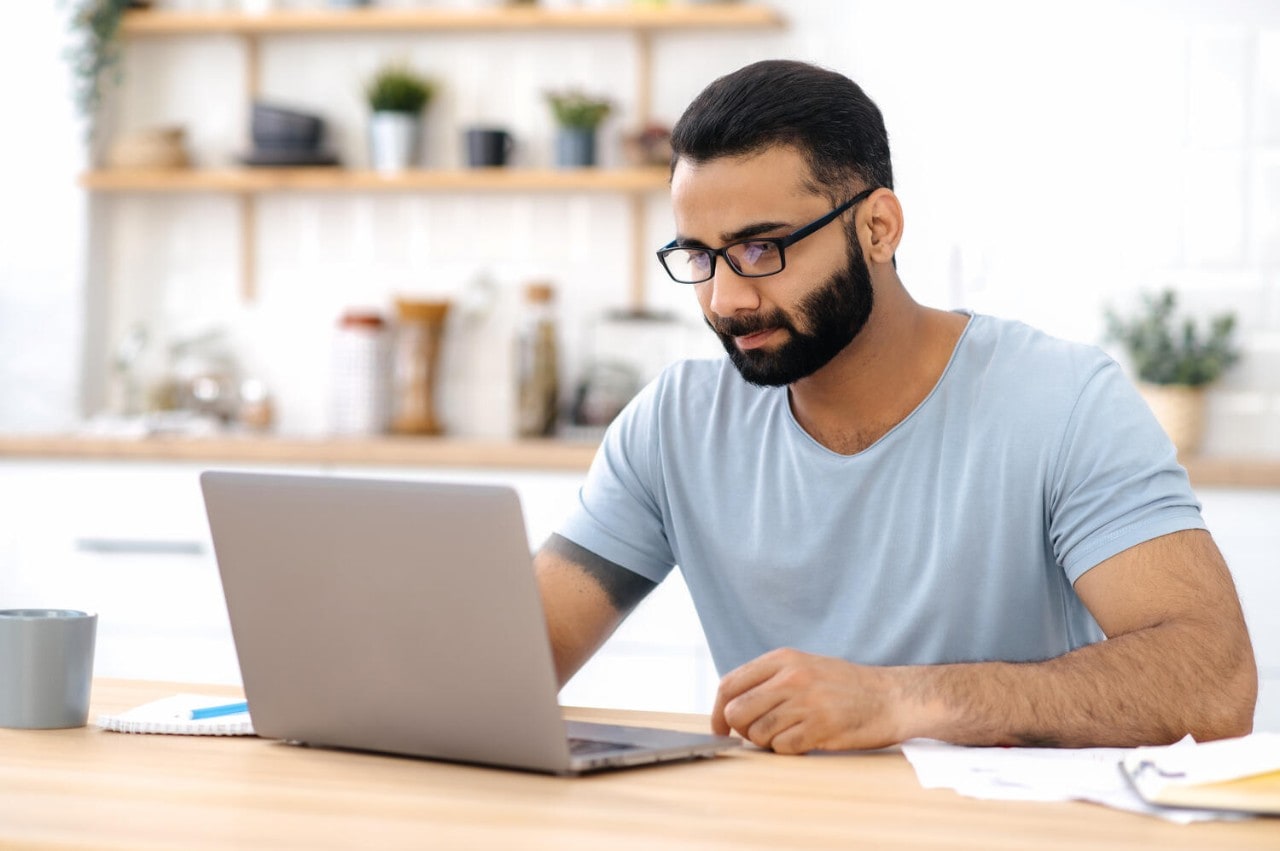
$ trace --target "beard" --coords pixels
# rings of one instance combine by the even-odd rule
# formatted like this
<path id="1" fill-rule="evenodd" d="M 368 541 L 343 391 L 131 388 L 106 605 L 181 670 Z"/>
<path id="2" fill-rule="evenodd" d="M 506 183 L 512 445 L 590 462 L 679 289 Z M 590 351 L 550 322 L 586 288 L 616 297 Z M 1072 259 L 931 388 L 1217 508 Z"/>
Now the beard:
<path id="1" fill-rule="evenodd" d="M 873 307 L 873 292 L 869 271 L 857 240 L 851 238 L 846 268 L 835 273 L 817 289 L 804 297 L 796 307 L 796 316 L 807 331 L 801 332 L 792 316 L 778 308 L 768 313 L 705 321 L 717 335 L 734 365 L 745 380 L 757 386 L 784 386 L 809 376 L 824 366 L 852 342 L 868 321 Z M 783 328 L 789 332 L 787 340 L 775 349 L 740 350 L 733 337 L 746 336 L 769 328 Z"/>

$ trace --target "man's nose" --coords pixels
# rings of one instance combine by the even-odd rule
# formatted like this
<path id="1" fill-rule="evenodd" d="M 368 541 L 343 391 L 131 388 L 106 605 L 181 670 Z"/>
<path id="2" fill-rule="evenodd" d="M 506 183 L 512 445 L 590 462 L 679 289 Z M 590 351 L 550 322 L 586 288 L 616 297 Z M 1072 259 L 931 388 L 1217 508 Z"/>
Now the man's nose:
<path id="1" fill-rule="evenodd" d="M 711 295 L 708 305 L 709 309 L 718 316 L 729 317 L 743 311 L 755 311 L 761 306 L 755 279 L 743 277 L 735 272 L 723 258 L 719 258 L 716 264 L 713 278 L 704 285 L 712 288 Z"/>

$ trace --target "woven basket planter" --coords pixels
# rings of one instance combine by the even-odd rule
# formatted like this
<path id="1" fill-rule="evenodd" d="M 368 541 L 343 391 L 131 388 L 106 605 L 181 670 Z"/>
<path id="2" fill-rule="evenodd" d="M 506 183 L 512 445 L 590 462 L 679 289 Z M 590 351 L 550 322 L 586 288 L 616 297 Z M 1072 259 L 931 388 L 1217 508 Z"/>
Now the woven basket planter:
<path id="1" fill-rule="evenodd" d="M 1180 456 L 1198 453 L 1202 443 L 1205 429 L 1205 414 L 1206 400 L 1204 388 L 1181 385 L 1164 385 L 1140 383 L 1138 389 L 1159 422 L 1171 439 Z"/>

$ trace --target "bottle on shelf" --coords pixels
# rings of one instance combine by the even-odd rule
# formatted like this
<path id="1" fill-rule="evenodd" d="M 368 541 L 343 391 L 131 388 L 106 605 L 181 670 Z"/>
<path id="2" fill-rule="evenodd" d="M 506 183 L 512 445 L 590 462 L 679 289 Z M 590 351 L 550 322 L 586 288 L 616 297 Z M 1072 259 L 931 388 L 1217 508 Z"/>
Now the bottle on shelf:
<path id="1" fill-rule="evenodd" d="M 389 325 L 379 313 L 369 310 L 352 309 L 344 312 L 339 319 L 332 345 L 329 431 L 336 435 L 358 436 L 379 434 L 386 431 L 389 411 L 387 382 L 389 358 Z"/>
<path id="2" fill-rule="evenodd" d="M 400 434 L 419 435 L 441 435 L 445 430 L 436 410 L 435 394 L 442 339 L 450 305 L 449 301 L 400 299 L 396 300 L 397 323 L 395 363 L 396 411 L 392 425 L 393 431 Z"/>
<path id="3" fill-rule="evenodd" d="M 546 282 L 535 282 L 526 286 L 524 310 L 517 340 L 517 432 L 520 437 L 546 437 L 555 435 L 559 410 L 559 388 L 557 331 L 554 304 L 554 288 Z"/>

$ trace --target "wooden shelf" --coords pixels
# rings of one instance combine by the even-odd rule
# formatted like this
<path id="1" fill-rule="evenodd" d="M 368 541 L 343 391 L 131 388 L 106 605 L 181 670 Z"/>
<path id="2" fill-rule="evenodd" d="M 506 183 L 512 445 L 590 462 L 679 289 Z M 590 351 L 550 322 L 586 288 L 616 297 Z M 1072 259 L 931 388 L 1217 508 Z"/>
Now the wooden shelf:
<path id="1" fill-rule="evenodd" d="M 1179 459 L 1187 471 L 1194 488 L 1280 488 L 1280 458 L 1270 457 L 1236 457 L 1193 456 Z"/>
<path id="2" fill-rule="evenodd" d="M 507 30 L 598 30 L 661 31 L 706 28 L 770 28 L 782 26 L 782 19 L 773 9 L 749 4 L 725 3 L 720 4 L 554 10 L 536 7 L 463 10 L 429 8 L 413 9 L 375 8 L 293 10 L 251 14 L 233 11 L 195 12 L 148 10 L 125 13 L 121 32 L 134 37 L 204 34 L 258 35 L 299 33 L 356 32 Z"/>
<path id="3" fill-rule="evenodd" d="M 539 192 L 643 192 L 665 190 L 668 185 L 668 169 L 664 166 L 620 169 L 529 169 L 495 168 L 443 170 L 411 170 L 391 177 L 373 171 L 328 167 L 191 169 L 110 169 L 90 171 L 81 177 L 81 186 L 96 192 L 209 192 L 252 193 L 278 191 L 398 191 L 442 192 L 446 191 Z"/>
<path id="4" fill-rule="evenodd" d="M 316 438 L 287 437 L 225 436 L 197 438 L 156 436 L 137 439 L 72 435 L 0 435 L 0 459 L 19 460 L 58 459 L 93 461 L 112 461 L 372 466 L 391 466 L 564 471 L 586 473 L 598 445 L 592 442 L 539 439 L 515 440 L 492 440 L 428 437 Z"/>
<path id="5" fill-rule="evenodd" d="M 629 34 L 635 43 L 636 90 L 627 123 L 642 127 L 651 119 L 654 38 L 663 33 L 708 30 L 763 30 L 783 27 L 783 17 L 766 5 L 726 2 L 709 4 L 620 5 L 614 8 L 546 9 L 536 5 L 475 9 L 370 7 L 280 10 L 257 14 L 233 11 L 134 10 L 123 15 L 121 35 L 137 39 L 228 34 L 243 41 L 244 95 L 246 106 L 261 95 L 261 54 L 271 37 L 337 34 L 453 34 L 482 31 L 533 34 L 541 32 L 615 32 Z M 668 177 L 666 166 L 650 168 L 551 170 L 524 169 L 418 170 L 389 178 L 369 171 L 335 168 L 242 168 L 159 170 L 95 170 L 80 177 L 81 186 L 98 193 L 221 192 L 239 196 L 241 227 L 240 287 L 246 302 L 256 297 L 256 194 L 284 191 L 350 192 L 609 192 L 630 195 L 632 238 L 630 302 L 637 311 L 646 307 L 645 281 L 651 258 L 644 246 L 645 192 L 666 190 Z"/>

